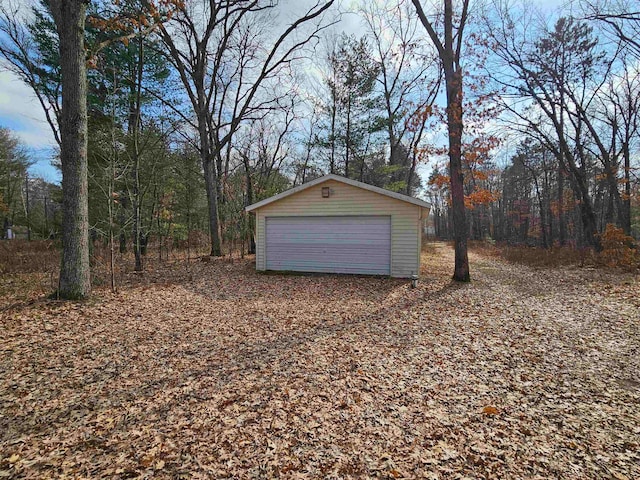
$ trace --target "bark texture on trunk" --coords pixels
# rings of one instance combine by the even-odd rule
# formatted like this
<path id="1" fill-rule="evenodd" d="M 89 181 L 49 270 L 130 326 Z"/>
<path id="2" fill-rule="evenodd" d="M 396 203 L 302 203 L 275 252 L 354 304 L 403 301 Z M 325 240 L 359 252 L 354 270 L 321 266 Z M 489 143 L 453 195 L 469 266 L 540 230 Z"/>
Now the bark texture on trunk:
<path id="1" fill-rule="evenodd" d="M 462 115 L 461 88 L 461 77 L 459 72 L 451 72 L 453 79 L 447 79 L 447 88 L 448 106 L 447 113 L 449 129 L 449 143 L 450 177 L 455 253 L 455 262 L 453 278 L 456 281 L 466 282 L 470 281 L 470 275 L 467 248 L 468 231 L 464 201 L 464 184 L 462 168 L 462 153 L 461 149 L 463 125 Z"/>
<path id="2" fill-rule="evenodd" d="M 60 128 L 61 138 L 60 152 L 62 168 L 63 211 L 62 232 L 62 257 L 58 295 L 65 299 L 85 299 L 91 292 L 90 276 L 88 225 L 87 133 L 87 85 L 84 37 L 86 2 L 79 0 L 51 0 L 50 4 L 59 37 L 60 63 L 62 79 L 62 107 Z"/>
<path id="3" fill-rule="evenodd" d="M 219 173 L 216 166 L 216 161 L 212 152 L 213 148 L 209 134 L 210 130 L 206 110 L 206 96 L 204 88 L 201 84 L 197 86 L 198 111 L 197 118 L 198 124 L 200 151 L 200 155 L 203 167 L 205 187 L 208 203 L 208 216 L 210 231 L 210 243 L 211 247 L 210 256 L 218 257 L 222 255 L 219 212 L 218 203 L 221 192 L 219 188 Z"/>
<path id="4" fill-rule="evenodd" d="M 445 1 L 445 54 L 443 59 L 447 96 L 447 115 L 449 139 L 449 162 L 455 253 L 455 262 L 453 280 L 463 282 L 470 282 L 470 273 L 467 249 L 468 232 L 464 200 L 464 183 L 462 167 L 462 150 L 463 116 L 462 100 L 463 96 L 462 75 L 460 67 L 456 65 L 453 51 L 452 22 L 453 15 L 451 1 Z"/>
<path id="5" fill-rule="evenodd" d="M 206 191 L 208 202 L 211 249 L 210 256 L 222 256 L 220 229 L 219 223 L 218 202 L 217 175 L 215 169 L 215 165 L 213 161 L 209 160 L 203 162 L 204 175 Z"/>
<path id="6" fill-rule="evenodd" d="M 585 242 L 597 252 L 602 251 L 601 243 L 598 236 L 597 221 L 592 199 L 589 190 L 585 162 L 583 161 L 581 165 L 578 165 L 566 139 L 560 138 L 560 145 L 569 175 L 568 179 L 575 197 L 579 202 L 579 207 Z M 585 158 L 584 152 L 582 155 Z"/>

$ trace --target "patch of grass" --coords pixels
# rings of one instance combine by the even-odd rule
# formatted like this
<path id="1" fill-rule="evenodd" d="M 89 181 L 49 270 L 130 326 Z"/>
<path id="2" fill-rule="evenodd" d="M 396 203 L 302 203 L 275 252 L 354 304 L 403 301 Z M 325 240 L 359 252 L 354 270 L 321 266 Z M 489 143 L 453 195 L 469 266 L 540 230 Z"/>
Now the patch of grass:
<path id="1" fill-rule="evenodd" d="M 575 248 L 571 246 L 556 247 L 549 249 L 538 247 L 517 245 L 517 246 L 502 244 L 491 244 L 486 242 L 472 241 L 468 243 L 471 251 L 485 255 L 501 258 L 511 263 L 516 263 L 536 267 L 579 266 L 599 266 L 598 258 L 594 251 L 588 248 Z"/>
<path id="2" fill-rule="evenodd" d="M 36 240 L 32 241 L 22 240 L 6 240 L 0 242 L 0 273 L 44 273 L 56 270 L 59 266 L 59 248 L 53 241 L 45 240 Z"/>

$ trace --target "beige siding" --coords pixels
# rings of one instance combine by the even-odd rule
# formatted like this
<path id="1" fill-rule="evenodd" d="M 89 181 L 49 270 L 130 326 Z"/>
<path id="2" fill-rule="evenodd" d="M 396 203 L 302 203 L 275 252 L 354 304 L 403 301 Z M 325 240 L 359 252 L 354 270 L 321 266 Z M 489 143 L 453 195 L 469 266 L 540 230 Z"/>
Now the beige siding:
<path id="1" fill-rule="evenodd" d="M 421 207 L 373 192 L 332 180 L 322 183 L 260 208 L 256 212 L 256 269 L 266 270 L 265 233 L 265 218 L 271 216 L 322 216 L 345 215 L 391 215 L 391 275 L 395 277 L 407 277 L 419 273 L 420 245 Z M 321 187 L 331 187 L 331 195 L 328 199 L 321 196 Z"/>

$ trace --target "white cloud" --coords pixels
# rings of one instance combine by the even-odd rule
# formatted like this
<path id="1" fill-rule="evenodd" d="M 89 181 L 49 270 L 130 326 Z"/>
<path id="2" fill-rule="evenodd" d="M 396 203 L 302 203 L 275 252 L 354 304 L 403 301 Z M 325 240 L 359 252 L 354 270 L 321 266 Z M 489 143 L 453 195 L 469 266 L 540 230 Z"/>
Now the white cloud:
<path id="1" fill-rule="evenodd" d="M 0 124 L 12 130 L 28 147 L 40 149 L 45 148 L 53 148 L 55 144 L 54 137 L 48 124 L 43 110 L 30 88 L 21 81 L 12 73 L 8 71 L 0 71 Z"/>
<path id="2" fill-rule="evenodd" d="M 50 164 L 56 149 L 56 143 L 41 106 L 32 91 L 16 75 L 3 69 L 0 73 L 0 126 L 8 128 L 19 138 L 28 149 L 34 163 L 31 169 L 31 173 L 52 182 L 60 182 L 60 173 Z"/>

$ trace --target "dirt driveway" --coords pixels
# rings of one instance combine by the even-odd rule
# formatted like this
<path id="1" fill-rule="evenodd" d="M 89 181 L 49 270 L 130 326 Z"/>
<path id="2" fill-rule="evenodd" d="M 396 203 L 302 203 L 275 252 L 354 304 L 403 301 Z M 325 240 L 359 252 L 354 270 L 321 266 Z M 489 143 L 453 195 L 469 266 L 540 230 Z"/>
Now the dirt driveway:
<path id="1" fill-rule="evenodd" d="M 430 245 L 424 255 L 423 280 L 417 290 L 398 280 L 337 276 L 289 276 L 256 274 L 250 261 L 197 263 L 188 272 L 182 264 L 151 272 L 114 295 L 103 291 L 87 303 L 59 303 L 40 299 L 0 307 L 0 477 L 31 478 L 481 478 L 640 479 L 640 283 L 637 277 L 584 269 L 531 269 L 472 254 L 472 285 L 450 285 L 452 253 L 444 244 Z"/>

